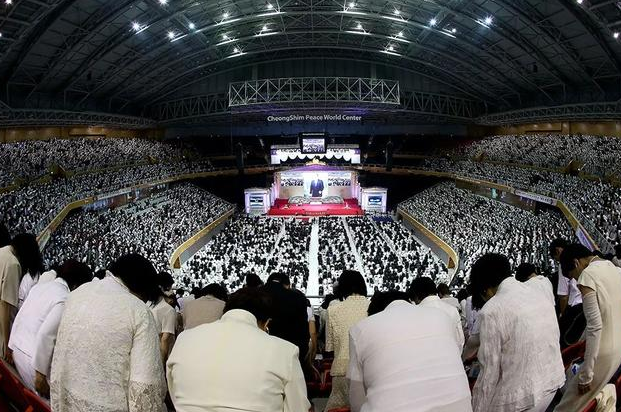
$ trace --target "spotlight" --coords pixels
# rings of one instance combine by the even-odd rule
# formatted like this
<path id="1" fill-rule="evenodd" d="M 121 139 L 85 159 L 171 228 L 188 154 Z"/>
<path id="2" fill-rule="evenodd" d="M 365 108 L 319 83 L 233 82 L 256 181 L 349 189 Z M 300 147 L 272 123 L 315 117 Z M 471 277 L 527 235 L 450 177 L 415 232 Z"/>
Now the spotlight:
<path id="1" fill-rule="evenodd" d="M 132 29 L 135 31 L 139 31 L 141 29 L 141 25 L 137 22 L 133 22 L 132 25 Z"/>
<path id="2" fill-rule="evenodd" d="M 435 26 L 437 24 L 437 20 L 434 18 L 432 18 L 429 23 L 430 26 Z"/>
<path id="3" fill-rule="evenodd" d="M 268 10 L 273 10 L 274 8 L 274 6 L 270 3 L 268 3 L 266 7 L 267 7 Z"/>
<path id="4" fill-rule="evenodd" d="M 399 16 L 401 14 L 400 10 L 396 9 L 395 8 L 394 13 L 395 15 Z"/>
<path id="5" fill-rule="evenodd" d="M 357 28 L 359 30 L 363 30 L 363 27 L 361 23 L 357 23 L 356 29 Z"/>
<path id="6" fill-rule="evenodd" d="M 226 33 L 222 35 L 223 40 L 229 40 L 229 37 Z"/>
<path id="7" fill-rule="evenodd" d="M 168 38 L 172 40 L 173 39 L 175 38 L 175 33 L 172 31 L 168 31 L 167 36 Z"/>
<path id="8" fill-rule="evenodd" d="M 395 49 L 393 45 L 389 45 L 388 48 L 388 50 L 392 52 Z"/>
<path id="9" fill-rule="evenodd" d="M 350 2 L 349 4 L 349 8 L 354 8 L 356 7 L 356 3 L 354 2 Z"/>
<path id="10" fill-rule="evenodd" d="M 614 38 L 617 39 L 619 38 L 619 32 L 614 32 L 613 35 Z"/>
<path id="11" fill-rule="evenodd" d="M 167 5 L 168 1 L 169 0 L 159 0 L 160 5 L 164 5 L 163 6 Z"/>
<path id="12" fill-rule="evenodd" d="M 403 37 L 404 34 L 401 30 L 397 35 L 397 37 Z"/>
<path id="13" fill-rule="evenodd" d="M 14 2 L 11 0 L 5 0 L 5 3 L 6 5 L 10 5 Z"/>
<path id="14" fill-rule="evenodd" d="M 240 49 L 237 47 L 236 46 L 233 50 L 234 53 L 236 54 L 240 53 Z"/>
<path id="15" fill-rule="evenodd" d="M 268 31 L 268 27 L 267 25 L 263 25 L 261 31 Z"/>
<path id="16" fill-rule="evenodd" d="M 493 17 L 491 16 L 487 16 L 489 17 L 486 17 L 484 21 L 486 25 L 490 26 L 493 22 Z"/>
<path id="17" fill-rule="evenodd" d="M 230 15 L 229 12 L 225 12 L 224 11 L 223 16 L 224 19 L 228 19 Z"/>
<path id="18" fill-rule="evenodd" d="M 454 34 L 458 31 L 456 30 L 458 29 L 454 28 L 450 31 Z"/>
<path id="19" fill-rule="evenodd" d="M 195 25 L 194 23 L 190 22 L 189 24 L 189 28 L 192 30 L 194 30 L 196 26 Z"/>

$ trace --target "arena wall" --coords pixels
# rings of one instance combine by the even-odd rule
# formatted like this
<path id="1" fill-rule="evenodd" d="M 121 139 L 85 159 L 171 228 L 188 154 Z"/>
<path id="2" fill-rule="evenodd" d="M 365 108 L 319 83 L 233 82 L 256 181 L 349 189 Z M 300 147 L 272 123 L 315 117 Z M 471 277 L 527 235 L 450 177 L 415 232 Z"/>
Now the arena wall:
<path id="1" fill-rule="evenodd" d="M 597 122 L 554 122 L 536 123 L 507 126 L 492 127 L 478 126 L 469 127 L 469 135 L 473 137 L 480 137 L 498 135 L 527 134 L 538 133 L 577 134 L 621 137 L 621 121 L 601 121 Z"/>

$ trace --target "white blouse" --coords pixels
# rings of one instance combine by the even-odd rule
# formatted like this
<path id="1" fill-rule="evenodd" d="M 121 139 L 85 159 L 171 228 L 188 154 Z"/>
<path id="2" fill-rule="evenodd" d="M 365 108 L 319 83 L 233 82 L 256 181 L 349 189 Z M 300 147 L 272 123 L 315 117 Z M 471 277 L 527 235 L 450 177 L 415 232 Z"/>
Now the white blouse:
<path id="1" fill-rule="evenodd" d="M 149 308 L 130 292 L 120 280 L 110 275 L 102 280 L 85 284 L 70 294 L 60 326 L 51 371 L 51 409 L 56 412 L 90 411 L 95 412 L 122 412 L 165 411 L 164 400 L 166 389 L 163 367 L 160 356 L 158 332 L 155 321 Z"/>

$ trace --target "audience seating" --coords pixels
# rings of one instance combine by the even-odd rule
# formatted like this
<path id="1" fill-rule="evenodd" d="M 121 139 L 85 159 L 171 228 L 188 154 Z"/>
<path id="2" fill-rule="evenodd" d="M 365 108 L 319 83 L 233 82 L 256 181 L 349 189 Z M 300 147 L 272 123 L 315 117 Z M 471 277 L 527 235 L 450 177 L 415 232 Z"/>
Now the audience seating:
<path id="1" fill-rule="evenodd" d="M 24 394 L 24 386 L 17 376 L 5 362 L 0 360 L 0 393 L 4 394 L 9 403 L 11 404 L 20 411 L 26 410 L 28 406 L 28 402 Z"/>
<path id="2" fill-rule="evenodd" d="M 26 399 L 29 405 L 25 412 L 51 412 L 50 406 L 39 396 L 33 392 L 28 389 L 24 388 L 23 392 Z"/>
<path id="3" fill-rule="evenodd" d="M 339 408 L 335 409 L 331 409 L 327 412 L 350 412 L 350 408 L 346 407 L 347 408 Z"/>
<path id="4" fill-rule="evenodd" d="M 594 398 L 582 411 L 583 412 L 596 412 L 597 408 L 597 402 Z"/>

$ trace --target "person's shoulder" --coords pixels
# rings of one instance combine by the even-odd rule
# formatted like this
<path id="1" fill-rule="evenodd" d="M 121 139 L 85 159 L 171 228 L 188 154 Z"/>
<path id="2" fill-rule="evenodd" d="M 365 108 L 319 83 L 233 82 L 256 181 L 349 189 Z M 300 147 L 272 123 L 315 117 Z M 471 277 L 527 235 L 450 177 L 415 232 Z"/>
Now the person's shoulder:
<path id="1" fill-rule="evenodd" d="M 299 351 L 298 347 L 294 344 L 281 338 L 272 335 L 264 334 L 265 342 L 275 350 L 278 351 L 275 353 L 288 354 L 292 355 Z"/>

